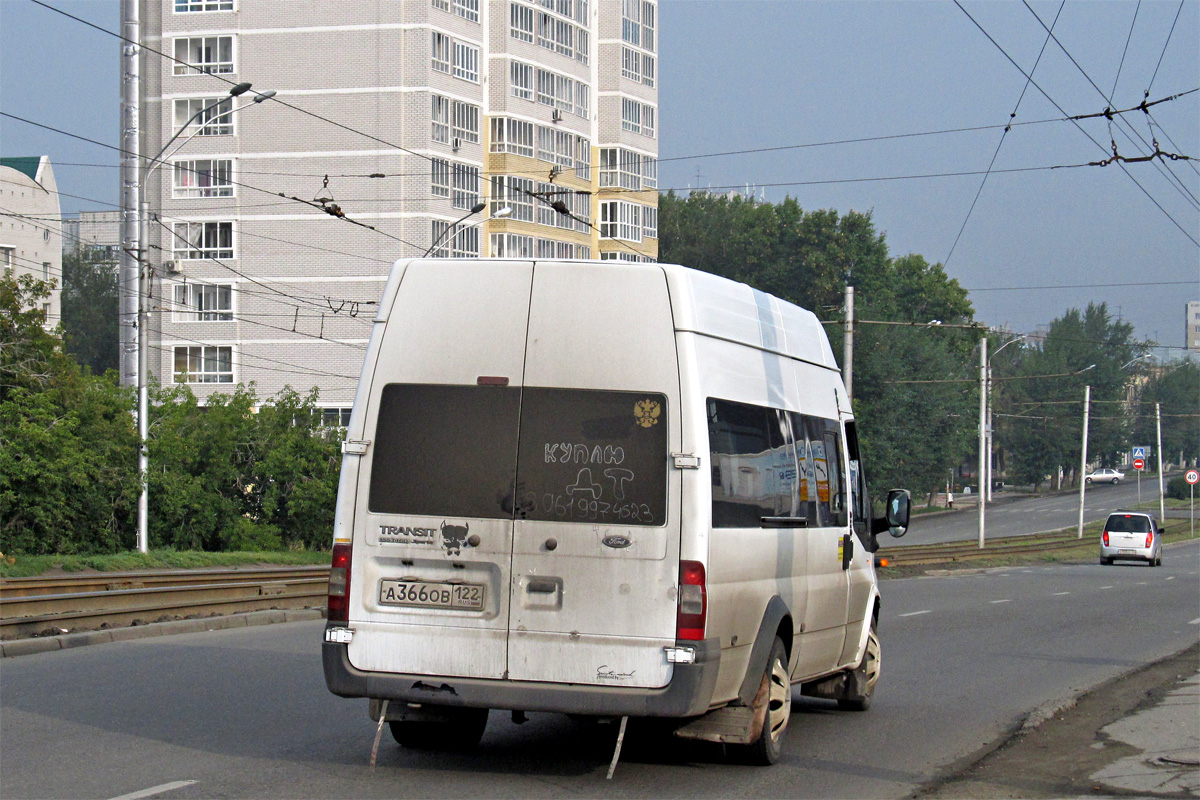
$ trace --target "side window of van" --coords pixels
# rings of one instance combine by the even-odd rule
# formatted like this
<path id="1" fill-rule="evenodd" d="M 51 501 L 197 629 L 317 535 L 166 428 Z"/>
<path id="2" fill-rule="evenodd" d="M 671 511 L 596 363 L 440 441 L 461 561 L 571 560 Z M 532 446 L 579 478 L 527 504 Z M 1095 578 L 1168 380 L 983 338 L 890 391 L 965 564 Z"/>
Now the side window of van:
<path id="1" fill-rule="evenodd" d="M 851 508 L 854 531 L 864 546 L 869 546 L 872 510 L 868 493 L 865 473 L 862 464 L 855 423 L 851 421 L 845 425 L 847 447 L 850 472 L 849 483 L 851 498 Z"/>
<path id="2" fill-rule="evenodd" d="M 798 473 L 791 427 L 786 413 L 768 408 L 710 398 L 707 405 L 713 499 L 712 515 L 714 527 L 763 527 L 763 518 L 796 515 L 799 493 Z"/>
<path id="3" fill-rule="evenodd" d="M 490 518 L 511 518 L 517 455 L 518 414 L 520 406 L 520 389 L 516 387 L 389 384 L 383 388 L 376 429 L 368 505 L 372 512 L 432 516 Z"/>
<path id="4" fill-rule="evenodd" d="M 797 454 L 800 465 L 800 515 L 808 517 L 810 526 L 828 527 L 844 523 L 845 501 L 845 486 L 839 428 L 837 421 L 792 412 L 791 420 L 796 439 Z"/>
<path id="5" fill-rule="evenodd" d="M 530 520 L 658 526 L 666 523 L 666 492 L 668 461 L 667 408 L 665 395 L 653 393 L 525 387 L 522 400 L 516 517 Z"/>

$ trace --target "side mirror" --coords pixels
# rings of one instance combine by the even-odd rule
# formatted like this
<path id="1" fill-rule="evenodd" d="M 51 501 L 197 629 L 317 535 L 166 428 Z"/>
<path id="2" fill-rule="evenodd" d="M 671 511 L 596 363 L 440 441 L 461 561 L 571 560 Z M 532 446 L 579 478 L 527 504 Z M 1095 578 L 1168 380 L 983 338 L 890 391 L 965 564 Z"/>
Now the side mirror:
<path id="1" fill-rule="evenodd" d="M 904 489 L 894 489 L 889 491 L 886 508 L 886 522 L 890 535 L 898 538 L 905 534 L 909 525 L 911 504 L 909 491 Z"/>
<path id="2" fill-rule="evenodd" d="M 886 506 L 885 517 L 873 519 L 871 528 L 873 544 L 875 535 L 886 530 L 894 537 L 898 538 L 906 534 L 909 525 L 910 511 L 910 491 L 903 489 L 894 489 L 889 491 Z"/>

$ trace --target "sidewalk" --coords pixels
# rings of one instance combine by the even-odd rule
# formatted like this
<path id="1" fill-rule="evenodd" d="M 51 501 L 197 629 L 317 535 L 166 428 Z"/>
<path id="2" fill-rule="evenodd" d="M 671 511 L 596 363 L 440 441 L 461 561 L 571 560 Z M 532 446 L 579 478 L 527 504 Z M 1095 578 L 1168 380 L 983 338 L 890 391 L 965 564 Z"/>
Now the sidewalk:
<path id="1" fill-rule="evenodd" d="M 1200 645 L 1193 645 L 1183 652 L 1113 680 L 1075 699 L 1033 712 L 1022 728 L 1000 747 L 966 769 L 915 795 L 921 798 L 976 798 L 983 800 L 1006 798 L 1062 798 L 1107 797 L 1179 798 L 1200 797 Z"/>

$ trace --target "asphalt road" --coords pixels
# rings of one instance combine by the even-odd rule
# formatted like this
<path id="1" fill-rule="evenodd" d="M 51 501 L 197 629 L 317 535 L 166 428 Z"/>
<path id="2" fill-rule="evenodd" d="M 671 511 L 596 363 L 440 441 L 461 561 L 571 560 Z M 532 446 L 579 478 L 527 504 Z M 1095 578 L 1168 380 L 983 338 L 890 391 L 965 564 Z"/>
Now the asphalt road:
<path id="1" fill-rule="evenodd" d="M 1024 535 L 1078 526 L 1079 495 L 1077 491 L 1041 497 L 1022 496 L 1010 497 L 1002 493 L 994 493 L 992 502 L 985 506 L 985 538 Z M 908 533 L 898 540 L 885 535 L 880 540 L 883 546 L 923 544 L 978 539 L 978 511 L 976 505 L 949 513 L 914 516 Z M 1096 484 L 1087 487 L 1085 493 L 1085 522 L 1099 521 L 1116 509 L 1133 507 L 1138 501 L 1138 489 L 1136 479 L 1131 478 L 1118 485 Z M 1158 497 L 1157 478 L 1142 479 L 1141 496 L 1143 503 Z"/>
<path id="2" fill-rule="evenodd" d="M 870 712 L 840 712 L 829 702 L 797 698 L 782 762 L 771 769 L 743 766 L 726 757 L 719 746 L 668 739 L 634 726 L 613 781 L 604 781 L 614 736 L 612 726 L 586 726 L 555 715 L 535 714 L 521 727 L 495 712 L 479 751 L 468 754 L 434 754 L 400 749 L 385 735 L 376 769 L 368 766 L 374 730 L 363 701 L 340 700 L 325 691 L 318 654 L 322 623 L 293 623 L 105 644 L 9 659 L 0 664 L 0 797 L 38 798 L 379 797 L 852 797 L 907 797 L 939 773 L 951 770 L 1002 739 L 1034 709 L 1065 698 L 1194 643 L 1200 635 L 1200 542 L 1168 547 L 1164 567 L 1063 565 L 885 581 L 881 626 L 883 678 Z"/>

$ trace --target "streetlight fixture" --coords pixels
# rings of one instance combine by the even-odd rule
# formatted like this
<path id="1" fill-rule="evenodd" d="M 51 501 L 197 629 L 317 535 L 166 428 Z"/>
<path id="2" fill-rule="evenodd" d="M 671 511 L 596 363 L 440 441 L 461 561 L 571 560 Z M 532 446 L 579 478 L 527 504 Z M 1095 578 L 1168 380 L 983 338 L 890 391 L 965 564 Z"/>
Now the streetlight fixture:
<path id="1" fill-rule="evenodd" d="M 1027 338 L 1022 334 L 1015 337 L 1002 345 L 992 353 L 988 363 L 986 380 L 987 405 L 985 430 L 986 438 L 987 459 L 986 466 L 986 488 L 981 489 L 986 493 L 986 498 L 989 503 L 992 499 L 993 469 L 993 451 L 994 439 L 992 402 L 991 398 L 993 384 L 991 362 L 1006 347 L 1016 342 L 1022 342 Z"/>
<path id="2" fill-rule="evenodd" d="M 427 257 L 440 245 L 447 235 L 456 229 L 458 225 L 471 216 L 487 208 L 487 202 L 479 202 L 473 206 L 468 212 L 451 224 L 439 235 L 425 252 L 422 257 Z M 506 206 L 491 214 L 490 219 L 499 219 L 507 217 L 511 215 L 513 208 Z M 475 223 L 476 225 L 481 224 L 487 219 Z"/>
<path id="3" fill-rule="evenodd" d="M 222 98 L 196 111 L 166 143 L 154 158 L 149 160 L 149 167 L 144 162 L 138 182 L 138 194 L 140 201 L 138 212 L 138 238 L 135 251 L 138 257 L 137 294 L 137 319 L 135 335 L 137 348 L 138 437 L 139 441 L 138 469 L 140 485 L 137 542 L 139 552 L 148 553 L 148 310 L 147 306 L 149 273 L 147 256 L 149 204 L 145 197 L 145 186 L 152 173 L 167 160 L 162 157 L 167 150 L 193 123 L 229 99 Z M 259 104 L 277 94 L 272 90 L 256 94 L 251 103 L 219 113 L 199 127 L 180 143 L 171 156 L 212 123 L 254 104 Z M 228 92 L 229 98 L 245 94 L 253 87 L 249 81 L 235 84 Z"/>

